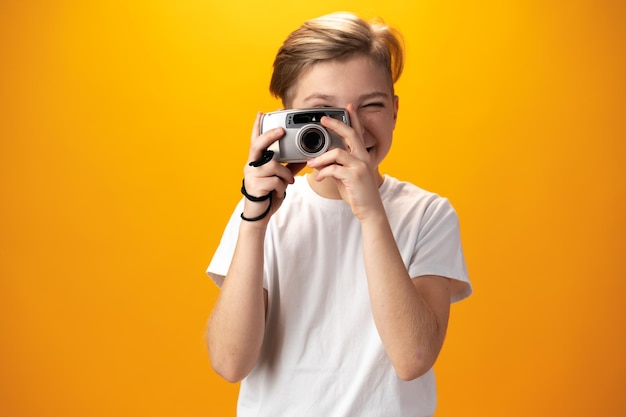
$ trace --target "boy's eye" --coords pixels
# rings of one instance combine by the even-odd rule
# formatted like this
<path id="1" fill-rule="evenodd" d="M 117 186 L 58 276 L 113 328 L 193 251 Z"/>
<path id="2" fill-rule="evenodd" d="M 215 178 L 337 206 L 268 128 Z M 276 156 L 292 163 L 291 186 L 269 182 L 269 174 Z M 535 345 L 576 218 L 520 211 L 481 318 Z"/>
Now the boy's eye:
<path id="1" fill-rule="evenodd" d="M 373 103 L 368 103 L 363 106 L 364 107 L 371 107 L 369 108 L 376 107 L 384 107 L 384 103 L 380 102 L 371 102 Z"/>

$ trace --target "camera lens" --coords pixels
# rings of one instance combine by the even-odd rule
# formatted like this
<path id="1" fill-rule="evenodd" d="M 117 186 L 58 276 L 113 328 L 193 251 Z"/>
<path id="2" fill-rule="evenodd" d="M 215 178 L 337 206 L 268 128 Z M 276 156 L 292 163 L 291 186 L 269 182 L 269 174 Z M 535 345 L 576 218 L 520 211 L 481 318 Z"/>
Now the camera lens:
<path id="1" fill-rule="evenodd" d="M 312 129 L 303 133 L 301 137 L 301 144 L 302 150 L 306 152 L 306 153 L 315 154 L 323 150 L 325 144 L 324 137 L 321 132 L 317 130 Z"/>
<path id="2" fill-rule="evenodd" d="M 315 157 L 322 154 L 329 148 L 330 142 L 330 138 L 326 130 L 318 124 L 311 124 L 303 127 L 299 130 L 296 139 L 296 145 L 304 157 Z"/>

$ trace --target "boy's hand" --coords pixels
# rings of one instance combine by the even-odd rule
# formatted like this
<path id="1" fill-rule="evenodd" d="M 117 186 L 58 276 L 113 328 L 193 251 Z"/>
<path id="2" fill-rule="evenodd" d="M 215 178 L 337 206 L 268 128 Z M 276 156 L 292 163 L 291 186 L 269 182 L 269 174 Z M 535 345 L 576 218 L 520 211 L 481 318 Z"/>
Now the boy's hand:
<path id="1" fill-rule="evenodd" d="M 272 129 L 259 135 L 260 124 L 262 113 L 258 112 L 256 117 L 251 135 L 251 143 L 247 162 L 244 171 L 244 187 L 249 195 L 259 197 L 272 193 L 271 200 L 272 206 L 268 216 L 256 223 L 266 226 L 271 215 L 280 207 L 284 199 L 287 186 L 294 182 L 294 177 L 305 165 L 304 163 L 283 165 L 276 161 L 272 160 L 260 166 L 251 166 L 250 163 L 258 160 L 263 156 L 263 152 L 274 142 L 284 135 L 284 129 L 280 128 Z M 269 201 L 254 202 L 246 198 L 244 206 L 244 215 L 248 218 L 253 218 L 259 216 L 267 209 Z"/>
<path id="2" fill-rule="evenodd" d="M 352 105 L 348 105 L 347 109 L 350 117 L 351 126 L 329 117 L 322 118 L 321 122 L 324 127 L 332 130 L 343 138 L 346 150 L 336 148 L 308 161 L 308 166 L 317 170 L 315 179 L 319 181 L 331 178 L 335 181 L 342 199 L 350 205 L 354 214 L 362 221 L 370 215 L 384 213 L 383 207 L 378 188 L 381 183 L 382 179 L 364 144 L 361 125 L 357 114 Z"/>

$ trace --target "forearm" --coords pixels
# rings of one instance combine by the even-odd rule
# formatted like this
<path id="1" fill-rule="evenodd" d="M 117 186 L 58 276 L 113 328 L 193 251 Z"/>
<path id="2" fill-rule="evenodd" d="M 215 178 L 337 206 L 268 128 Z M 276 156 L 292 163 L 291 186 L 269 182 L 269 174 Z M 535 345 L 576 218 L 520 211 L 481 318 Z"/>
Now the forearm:
<path id="1" fill-rule="evenodd" d="M 447 310 L 429 305 L 430 300 L 417 290 L 415 284 L 409 275 L 398 249 L 387 219 L 383 214 L 362 222 L 364 256 L 371 304 L 375 323 L 387 353 L 400 378 L 408 380 L 416 378 L 430 369 L 434 363 L 441 348 L 447 325 Z"/>
<path id="2" fill-rule="evenodd" d="M 222 286 L 217 302 L 210 318 L 207 333 L 209 352 L 212 364 L 215 370 L 226 379 L 233 382 L 243 379 L 252 369 L 258 359 L 263 341 L 265 325 L 265 298 L 263 286 L 263 246 L 265 231 L 243 221 L 240 228 L 238 241 L 230 268 Z"/>

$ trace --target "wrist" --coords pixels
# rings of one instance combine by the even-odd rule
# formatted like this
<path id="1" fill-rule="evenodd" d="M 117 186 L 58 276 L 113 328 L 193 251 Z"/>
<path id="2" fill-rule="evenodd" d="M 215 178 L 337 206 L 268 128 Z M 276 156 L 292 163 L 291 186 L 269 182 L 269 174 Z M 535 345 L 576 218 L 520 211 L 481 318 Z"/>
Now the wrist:
<path id="1" fill-rule="evenodd" d="M 388 224 L 388 220 L 385 208 L 380 197 L 374 199 L 367 205 L 364 204 L 356 210 L 353 209 L 355 215 L 361 223 L 374 224 L 381 222 Z"/>
<path id="2" fill-rule="evenodd" d="M 380 227 L 389 227 L 389 220 L 383 207 L 381 210 L 372 210 L 366 213 L 362 213 L 359 219 L 362 229 L 368 229 Z"/>
<path id="3" fill-rule="evenodd" d="M 240 214 L 241 219 L 247 222 L 256 222 L 262 220 L 266 218 L 270 212 L 272 207 L 272 191 L 267 194 L 259 197 L 250 195 L 247 191 L 245 187 L 245 180 L 246 179 L 242 180 L 241 192 L 245 197 L 247 201 L 244 207 L 244 211 Z M 252 205 L 256 207 L 260 205 L 258 203 L 267 201 L 267 205 L 264 211 L 258 211 L 256 208 L 251 210 L 250 209 L 246 210 L 246 207 Z M 244 214 L 246 213 L 250 213 L 250 211 L 257 213 L 252 216 Z"/>
<path id="4" fill-rule="evenodd" d="M 246 234 L 248 238 L 258 237 L 263 240 L 269 223 L 269 218 L 261 220 L 252 222 L 248 221 L 241 220 L 239 230 L 241 234 Z"/>
<path id="5" fill-rule="evenodd" d="M 268 201 L 262 202 L 254 202 L 247 200 L 245 200 L 240 216 L 242 223 L 255 223 L 267 225 L 271 216 L 272 206 L 270 198 Z"/>

